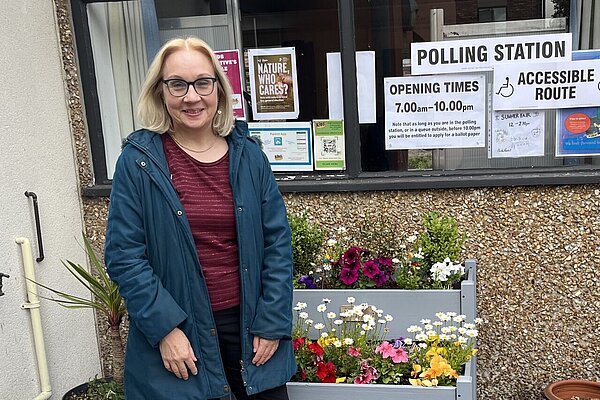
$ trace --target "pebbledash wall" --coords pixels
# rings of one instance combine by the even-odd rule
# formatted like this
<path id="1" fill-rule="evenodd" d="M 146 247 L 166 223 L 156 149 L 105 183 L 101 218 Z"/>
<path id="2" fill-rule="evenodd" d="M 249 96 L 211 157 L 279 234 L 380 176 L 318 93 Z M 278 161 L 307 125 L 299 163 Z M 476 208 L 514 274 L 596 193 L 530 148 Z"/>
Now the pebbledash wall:
<path id="1" fill-rule="evenodd" d="M 468 234 L 464 255 L 478 260 L 477 302 L 478 313 L 485 321 L 480 333 L 478 367 L 478 398 L 483 400 L 510 399 L 543 399 L 542 389 L 552 381 L 565 378 L 575 378 L 600 380 L 600 353 L 597 345 L 600 334 L 600 279 L 597 274 L 600 263 L 600 185 L 575 185 L 405 191 L 310 193 L 284 194 L 289 212 L 307 211 L 317 221 L 332 229 L 340 225 L 350 229 L 366 213 L 384 215 L 402 238 L 412 234 L 425 212 L 435 210 L 456 217 L 462 230 Z M 66 0 L 56 0 L 62 53 L 68 91 L 73 140 L 75 144 L 79 178 L 82 187 L 93 185 L 73 41 Z M 103 243 L 108 198 L 82 198 L 86 233 L 99 245 Z"/>

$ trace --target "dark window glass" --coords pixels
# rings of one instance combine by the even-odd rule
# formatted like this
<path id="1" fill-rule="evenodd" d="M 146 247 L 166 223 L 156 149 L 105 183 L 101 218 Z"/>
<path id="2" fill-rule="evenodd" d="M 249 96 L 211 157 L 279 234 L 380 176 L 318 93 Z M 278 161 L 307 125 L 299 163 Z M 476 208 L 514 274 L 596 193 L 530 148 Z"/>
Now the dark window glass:
<path id="1" fill-rule="evenodd" d="M 337 1 L 331 0 L 277 1 L 240 0 L 242 33 L 244 50 L 251 48 L 295 47 L 300 107 L 299 121 L 328 118 L 327 75 L 326 53 L 340 51 L 339 40 Z"/>

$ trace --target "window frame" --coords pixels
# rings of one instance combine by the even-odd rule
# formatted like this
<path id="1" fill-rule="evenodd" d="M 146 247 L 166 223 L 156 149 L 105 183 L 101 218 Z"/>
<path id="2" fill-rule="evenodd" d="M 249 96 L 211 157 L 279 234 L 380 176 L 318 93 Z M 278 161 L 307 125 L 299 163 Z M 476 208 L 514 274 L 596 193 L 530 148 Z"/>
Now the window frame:
<path id="1" fill-rule="evenodd" d="M 362 171 L 360 132 L 358 112 L 358 100 L 355 81 L 356 71 L 355 48 L 354 0 L 338 0 L 338 20 L 340 31 L 340 47 L 344 98 L 346 170 L 340 173 L 313 173 L 304 175 L 300 173 L 275 173 L 281 192 L 321 192 L 468 188 L 486 187 L 585 184 L 600 184 L 600 169 L 589 165 L 546 167 L 534 170 L 521 168 L 509 169 L 464 170 L 444 171 L 433 170 L 421 171 L 394 171 L 372 172 Z M 86 122 L 88 133 L 94 178 L 94 186 L 82 188 L 83 197 L 105 197 L 110 194 L 111 182 L 107 174 L 104 141 L 99 107 L 93 56 L 90 41 L 89 24 L 87 16 L 87 4 L 99 2 L 119 2 L 123 0 L 71 0 L 71 10 L 76 42 Z M 148 48 L 158 43 L 158 30 L 146 32 Z M 155 10 L 143 7 L 146 17 L 156 19 Z M 149 58 L 157 51 L 155 47 L 147 52 Z M 140 0 L 143 4 L 148 0 Z"/>

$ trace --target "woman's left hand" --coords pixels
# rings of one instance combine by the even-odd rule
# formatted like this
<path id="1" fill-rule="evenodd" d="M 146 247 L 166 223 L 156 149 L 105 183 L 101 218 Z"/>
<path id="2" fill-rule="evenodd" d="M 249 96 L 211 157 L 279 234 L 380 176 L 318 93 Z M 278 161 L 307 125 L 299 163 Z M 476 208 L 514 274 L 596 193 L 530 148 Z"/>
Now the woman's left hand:
<path id="1" fill-rule="evenodd" d="M 271 340 L 255 336 L 253 340 L 253 351 L 255 355 L 252 361 L 253 365 L 260 366 L 264 364 L 270 359 L 277 349 L 279 343 L 279 339 Z"/>

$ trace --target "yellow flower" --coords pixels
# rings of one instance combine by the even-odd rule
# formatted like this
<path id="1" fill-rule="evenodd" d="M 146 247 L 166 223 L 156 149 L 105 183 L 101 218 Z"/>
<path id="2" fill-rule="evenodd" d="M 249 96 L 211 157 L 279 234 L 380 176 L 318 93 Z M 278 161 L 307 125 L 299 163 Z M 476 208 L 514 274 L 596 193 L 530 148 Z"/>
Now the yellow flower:
<path id="1" fill-rule="evenodd" d="M 411 376 L 418 376 L 418 374 L 422 371 L 422 367 L 418 364 L 413 364 L 413 368 L 411 374 Z"/>
<path id="2" fill-rule="evenodd" d="M 430 362 L 430 368 L 429 368 L 418 376 L 424 378 L 431 379 L 439 377 L 443 375 L 453 378 L 457 378 L 458 374 L 450 365 L 444 358 L 439 355 L 435 355 Z"/>
<path id="3" fill-rule="evenodd" d="M 426 356 L 427 357 L 435 357 L 433 356 L 439 355 L 446 356 L 447 354 L 447 349 L 443 347 L 438 347 L 434 345 L 427 351 Z"/>
<path id="4" fill-rule="evenodd" d="M 340 377 L 336 378 L 336 383 L 344 383 L 346 381 L 346 377 Z"/>
<path id="5" fill-rule="evenodd" d="M 336 337 L 320 337 L 317 341 L 317 342 L 320 346 L 324 348 L 324 347 L 329 346 L 334 343 L 337 339 Z"/>
<path id="6" fill-rule="evenodd" d="M 428 387 L 437 386 L 438 384 L 438 380 L 436 379 L 430 379 L 432 380 L 426 379 L 422 379 L 424 380 L 418 379 L 409 379 L 409 383 L 412 385 L 417 386 L 423 386 Z"/>

